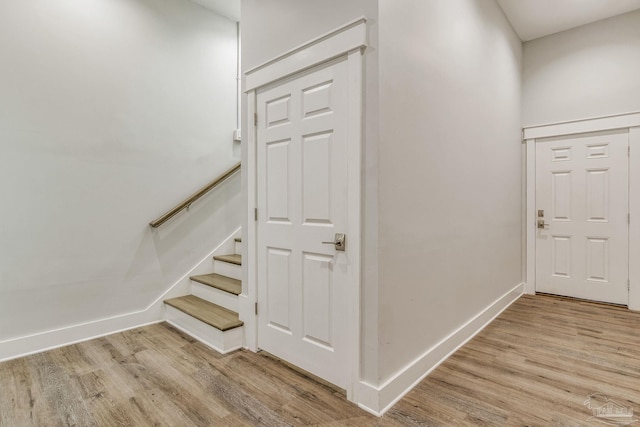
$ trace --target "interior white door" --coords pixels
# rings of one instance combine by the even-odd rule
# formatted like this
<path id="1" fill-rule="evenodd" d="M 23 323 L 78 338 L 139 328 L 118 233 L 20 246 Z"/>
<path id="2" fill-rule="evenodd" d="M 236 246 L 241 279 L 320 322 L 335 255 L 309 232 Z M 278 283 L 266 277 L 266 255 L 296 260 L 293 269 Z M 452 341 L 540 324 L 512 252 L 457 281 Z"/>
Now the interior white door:
<path id="1" fill-rule="evenodd" d="M 628 304 L 628 212 L 628 178 L 628 131 L 612 132 L 550 139 L 536 143 L 536 203 L 538 224 L 536 243 L 536 291 L 618 304 Z"/>
<path id="2" fill-rule="evenodd" d="M 347 351 L 345 328 L 347 315 L 346 294 L 348 285 L 349 233 L 347 226 L 347 62 L 342 60 L 288 79 L 277 85 L 258 92 L 256 106 L 258 116 L 257 131 L 257 188 L 258 224 L 257 228 L 258 322 L 258 346 L 263 349 L 334 384 L 344 388 L 347 382 Z M 346 233 L 346 251 L 337 251 L 333 244 L 322 243 L 334 241 L 335 233 Z"/>

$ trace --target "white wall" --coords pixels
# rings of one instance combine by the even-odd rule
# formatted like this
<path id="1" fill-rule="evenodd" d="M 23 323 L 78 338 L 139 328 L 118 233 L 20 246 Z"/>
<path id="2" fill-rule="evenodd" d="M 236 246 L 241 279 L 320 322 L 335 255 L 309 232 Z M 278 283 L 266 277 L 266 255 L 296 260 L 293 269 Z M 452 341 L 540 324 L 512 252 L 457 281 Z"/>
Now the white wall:
<path id="1" fill-rule="evenodd" d="M 523 90 L 523 125 L 528 126 L 629 112 L 640 111 L 640 10 L 524 43 Z"/>
<path id="2" fill-rule="evenodd" d="M 3 149 L 0 158 L 0 304 L 0 341 L 143 309 L 240 224 L 240 183 L 238 178 L 193 207 L 191 211 L 153 233 L 147 223 L 238 161 L 232 142 L 235 117 L 236 24 L 186 0 L 60 0 L 56 2 L 4 0 L 0 4 L 0 143 Z"/>
<path id="3" fill-rule="evenodd" d="M 365 60 L 364 223 L 364 248 L 362 298 L 362 371 L 364 404 L 373 410 L 380 410 L 403 390 L 383 391 L 385 382 L 445 337 L 464 324 L 521 282 L 521 160 L 520 125 L 521 43 L 494 0 L 378 0 L 316 2 L 308 0 L 242 0 L 242 64 L 245 71 L 361 15 L 368 17 L 369 39 Z"/>
<path id="4" fill-rule="evenodd" d="M 378 7 L 377 0 L 268 0 L 242 0 L 241 11 L 242 69 L 246 71 L 283 53 L 362 16 L 368 18 L 368 45 L 365 55 L 365 103 L 364 107 L 365 123 L 363 155 L 364 174 L 363 205 L 363 248 L 362 323 L 362 342 L 361 369 L 363 378 L 373 381 L 378 377 L 378 352 L 377 247 L 377 182 L 378 154 L 377 147 L 378 133 L 377 100 L 378 88 L 377 23 Z M 247 133 L 246 123 L 243 123 L 243 136 Z M 246 176 L 242 187 L 246 195 Z"/>
<path id="5" fill-rule="evenodd" d="M 370 27 L 370 35 L 374 35 L 377 15 L 377 0 L 321 0 L 242 0 L 241 5 L 242 57 L 242 70 L 248 70 L 269 60 L 289 50 L 307 42 L 348 22 L 363 16 L 367 17 L 374 26 Z"/>
<path id="6" fill-rule="evenodd" d="M 388 380 L 521 282 L 521 175 L 520 102 L 521 42 L 494 0 L 379 0 L 380 151 L 379 200 L 379 296 L 380 384 Z"/>

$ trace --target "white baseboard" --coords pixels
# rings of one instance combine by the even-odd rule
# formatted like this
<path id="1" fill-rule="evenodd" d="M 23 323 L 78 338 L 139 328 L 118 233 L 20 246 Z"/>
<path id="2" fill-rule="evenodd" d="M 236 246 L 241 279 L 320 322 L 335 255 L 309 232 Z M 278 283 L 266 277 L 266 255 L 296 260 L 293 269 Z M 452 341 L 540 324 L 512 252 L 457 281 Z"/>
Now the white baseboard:
<path id="1" fill-rule="evenodd" d="M 0 343 L 0 362 L 6 361 L 78 343 L 147 325 L 158 323 L 163 320 L 155 316 L 150 312 L 142 311 L 85 323 L 17 338 Z"/>
<path id="2" fill-rule="evenodd" d="M 403 397 L 430 373 L 456 351 L 477 334 L 503 311 L 519 298 L 523 293 L 524 284 L 520 283 L 491 304 L 469 321 L 407 365 L 383 384 L 378 387 L 361 381 L 358 393 L 358 406 L 364 410 L 376 416 L 381 416 Z"/>
<path id="3" fill-rule="evenodd" d="M 231 250 L 234 246 L 234 239 L 241 232 L 239 227 L 219 245 L 167 289 L 145 308 L 140 310 L 77 324 L 65 327 L 0 341 L 0 362 L 9 360 L 89 340 L 154 323 L 158 323 L 164 320 L 163 300 L 189 294 L 191 285 L 190 276 L 196 274 L 208 263 L 212 266 L 212 256 Z"/>

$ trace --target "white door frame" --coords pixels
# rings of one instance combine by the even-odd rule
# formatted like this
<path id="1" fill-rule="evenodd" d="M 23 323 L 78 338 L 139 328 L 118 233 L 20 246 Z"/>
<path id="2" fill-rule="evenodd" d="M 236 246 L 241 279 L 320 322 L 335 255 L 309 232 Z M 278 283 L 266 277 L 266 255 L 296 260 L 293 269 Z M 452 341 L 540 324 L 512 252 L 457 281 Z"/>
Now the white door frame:
<path id="1" fill-rule="evenodd" d="M 257 90 L 303 71 L 341 57 L 347 61 L 348 97 L 347 139 L 348 173 L 348 216 L 349 244 L 353 262 L 349 274 L 349 287 L 347 295 L 349 309 L 347 331 L 349 346 L 347 350 L 348 358 L 347 398 L 356 403 L 360 374 L 360 303 L 361 281 L 361 170 L 363 73 L 363 57 L 366 46 L 366 18 L 362 17 L 344 25 L 246 72 L 244 76 L 247 96 L 247 161 L 247 181 L 248 203 L 247 207 L 248 229 L 243 233 L 247 241 L 247 283 L 243 283 L 243 291 L 240 297 L 240 317 L 245 323 L 245 347 L 253 351 L 258 351 L 257 320 L 254 308 L 257 301 L 257 222 L 253 220 L 257 203 L 257 127 L 253 126 L 256 110 Z"/>
<path id="2" fill-rule="evenodd" d="M 536 168 L 535 143 L 544 138 L 612 130 L 629 129 L 629 146 L 632 154 L 629 165 L 629 202 L 630 216 L 629 239 L 629 278 L 630 282 L 628 307 L 632 310 L 640 311 L 640 153 L 640 112 L 630 113 L 529 127 L 523 128 L 523 140 L 526 151 L 526 168 L 524 172 L 526 185 L 526 210 L 524 228 L 526 250 L 525 281 L 525 293 L 534 294 L 536 290 L 536 196 L 535 192 L 536 184 Z"/>

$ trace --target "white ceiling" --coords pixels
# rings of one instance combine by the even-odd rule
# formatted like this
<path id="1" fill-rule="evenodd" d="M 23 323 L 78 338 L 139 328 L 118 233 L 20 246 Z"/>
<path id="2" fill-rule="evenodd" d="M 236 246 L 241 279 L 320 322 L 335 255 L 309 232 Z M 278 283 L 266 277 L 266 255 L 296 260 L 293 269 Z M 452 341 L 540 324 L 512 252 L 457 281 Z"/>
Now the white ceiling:
<path id="1" fill-rule="evenodd" d="M 640 0 L 497 0 L 502 9 L 521 39 L 527 41 L 628 12 L 633 10 L 640 9 Z M 240 21 L 240 0 L 192 0 L 209 9 L 234 21 Z"/>
<path id="2" fill-rule="evenodd" d="M 224 16 L 233 21 L 238 22 L 240 21 L 240 12 L 241 8 L 240 4 L 240 0 L 191 0 L 196 3 L 221 15 Z"/>
<path id="3" fill-rule="evenodd" d="M 541 37 L 628 12 L 640 8 L 640 0 L 497 0 L 512 25 L 522 40 L 526 41 Z"/>

